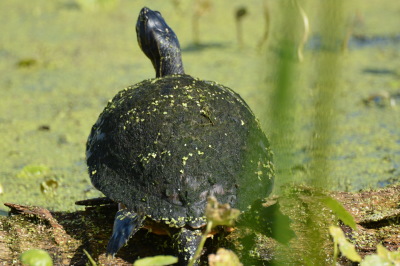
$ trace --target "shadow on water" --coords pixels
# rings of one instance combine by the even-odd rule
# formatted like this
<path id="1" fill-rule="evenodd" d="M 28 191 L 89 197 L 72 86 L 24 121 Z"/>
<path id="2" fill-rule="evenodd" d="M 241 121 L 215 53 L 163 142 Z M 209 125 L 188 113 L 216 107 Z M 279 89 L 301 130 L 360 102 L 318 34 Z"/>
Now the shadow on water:
<path id="1" fill-rule="evenodd" d="M 224 49 L 228 47 L 230 45 L 227 43 L 220 43 L 214 42 L 210 42 L 208 43 L 201 43 L 197 44 L 195 43 L 191 43 L 188 45 L 182 48 L 182 52 L 197 52 L 202 51 L 208 49 Z"/>
<path id="2" fill-rule="evenodd" d="M 381 47 L 395 45 L 400 45 L 400 35 L 388 36 L 373 36 L 357 35 L 353 35 L 348 41 L 347 47 L 350 49 L 357 49 L 371 47 Z M 315 50 L 324 50 L 322 42 L 321 36 L 317 35 L 313 35 L 308 41 L 306 45 L 306 49 Z M 343 40 L 337 40 L 338 43 L 343 42 Z"/>
<path id="3" fill-rule="evenodd" d="M 358 36 L 353 36 L 349 41 L 349 47 L 352 48 L 360 48 L 374 46 L 374 47 L 378 46 L 397 45 L 400 43 L 400 35 L 390 36 L 370 36 L 356 35 Z"/>
<path id="4" fill-rule="evenodd" d="M 384 68 L 364 68 L 363 71 L 363 73 L 371 74 L 376 75 L 391 75 L 398 76 L 399 74 L 395 71 L 390 69 Z"/>
<path id="5" fill-rule="evenodd" d="M 81 8 L 77 2 L 70 1 L 72 2 L 67 2 L 61 3 L 60 2 L 59 7 L 62 8 L 69 10 L 80 10 Z"/>

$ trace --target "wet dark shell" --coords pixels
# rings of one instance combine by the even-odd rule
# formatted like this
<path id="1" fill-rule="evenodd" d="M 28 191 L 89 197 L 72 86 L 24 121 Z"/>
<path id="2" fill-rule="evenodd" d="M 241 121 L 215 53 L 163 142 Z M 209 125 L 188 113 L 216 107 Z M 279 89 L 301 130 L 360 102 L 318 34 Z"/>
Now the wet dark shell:
<path id="1" fill-rule="evenodd" d="M 187 75 L 174 75 L 144 81 L 119 92 L 108 104 L 93 127 L 87 143 L 87 161 L 92 182 L 96 188 L 115 201 L 123 203 L 130 209 L 158 221 L 162 221 L 178 227 L 186 225 L 197 227 L 205 225 L 204 212 L 207 197 L 213 195 L 221 202 L 243 210 L 255 200 L 265 198 L 272 189 L 274 175 L 271 150 L 267 139 L 250 109 L 240 96 L 228 88 L 213 82 L 202 81 Z"/>

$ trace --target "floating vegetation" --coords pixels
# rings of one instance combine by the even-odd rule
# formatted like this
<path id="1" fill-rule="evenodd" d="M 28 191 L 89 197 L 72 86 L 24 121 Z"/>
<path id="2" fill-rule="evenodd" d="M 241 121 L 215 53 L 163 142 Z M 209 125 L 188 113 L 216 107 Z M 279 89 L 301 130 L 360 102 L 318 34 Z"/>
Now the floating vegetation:
<path id="1" fill-rule="evenodd" d="M 48 166 L 44 165 L 26 165 L 16 176 L 19 178 L 37 178 L 46 176 L 50 174 L 51 172 L 50 168 Z"/>
<path id="2" fill-rule="evenodd" d="M 44 124 L 39 126 L 38 125 L 38 130 L 41 131 L 50 131 L 50 125 Z"/>
<path id="3" fill-rule="evenodd" d="M 57 181 L 53 179 L 49 179 L 41 183 L 40 188 L 42 193 L 45 194 L 54 195 L 56 192 L 56 190 L 58 187 L 59 186 L 58 181 Z"/>
<path id="4" fill-rule="evenodd" d="M 32 58 L 26 58 L 19 60 L 17 63 L 17 67 L 22 68 L 29 68 L 37 65 L 38 63 L 38 61 L 36 59 Z"/>

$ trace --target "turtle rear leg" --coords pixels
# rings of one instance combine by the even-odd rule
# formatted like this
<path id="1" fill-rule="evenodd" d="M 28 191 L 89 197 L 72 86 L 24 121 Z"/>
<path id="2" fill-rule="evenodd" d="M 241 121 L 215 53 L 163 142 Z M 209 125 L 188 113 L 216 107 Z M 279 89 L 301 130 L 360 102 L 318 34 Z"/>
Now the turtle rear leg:
<path id="1" fill-rule="evenodd" d="M 178 265 L 188 265 L 189 260 L 193 257 L 201 240 L 202 236 L 202 231 L 198 229 L 196 230 L 184 228 L 182 228 L 178 234 L 174 235 L 175 241 L 175 249 L 177 253 L 179 260 Z M 195 265 L 198 265 L 199 261 L 199 260 L 200 259 L 196 260 Z"/>
<path id="2" fill-rule="evenodd" d="M 133 235 L 141 228 L 144 218 L 136 213 L 132 211 L 127 210 L 126 208 L 121 208 L 116 214 L 114 221 L 113 232 L 111 237 L 108 243 L 106 252 L 108 257 L 108 255 L 114 256 L 118 251 L 129 239 Z"/>

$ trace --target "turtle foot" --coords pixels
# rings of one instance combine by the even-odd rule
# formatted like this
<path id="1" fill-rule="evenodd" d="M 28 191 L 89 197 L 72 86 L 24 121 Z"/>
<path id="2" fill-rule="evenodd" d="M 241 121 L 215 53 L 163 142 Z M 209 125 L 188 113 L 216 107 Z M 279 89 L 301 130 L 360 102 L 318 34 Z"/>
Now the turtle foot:
<path id="1" fill-rule="evenodd" d="M 184 228 L 182 228 L 180 232 L 176 235 L 176 249 L 179 260 L 178 265 L 188 265 L 189 260 L 193 257 L 196 252 L 197 248 L 201 242 L 202 234 L 201 230 L 196 230 Z M 194 265 L 198 265 L 199 261 L 199 259 L 196 261 Z"/>
<path id="2" fill-rule="evenodd" d="M 138 231 L 141 227 L 143 221 L 143 217 L 134 212 L 128 210 L 125 208 L 119 210 L 116 214 L 113 229 L 113 233 L 108 243 L 106 252 L 108 256 L 114 256 L 123 245 L 128 241 L 130 237 Z"/>

